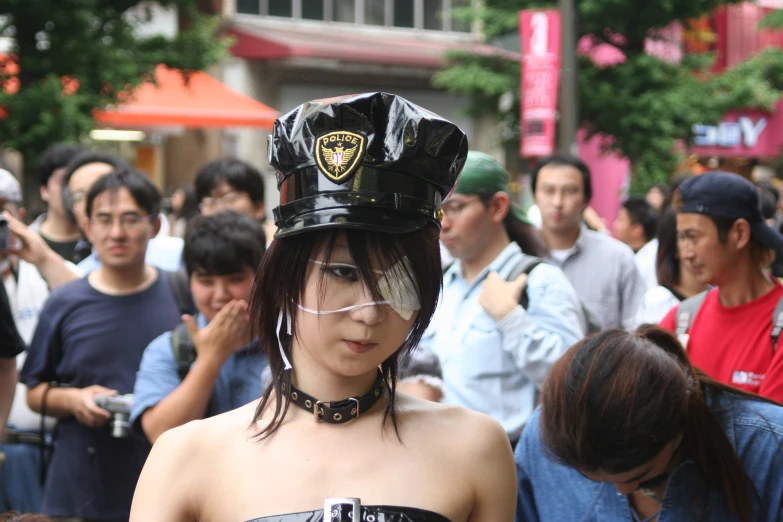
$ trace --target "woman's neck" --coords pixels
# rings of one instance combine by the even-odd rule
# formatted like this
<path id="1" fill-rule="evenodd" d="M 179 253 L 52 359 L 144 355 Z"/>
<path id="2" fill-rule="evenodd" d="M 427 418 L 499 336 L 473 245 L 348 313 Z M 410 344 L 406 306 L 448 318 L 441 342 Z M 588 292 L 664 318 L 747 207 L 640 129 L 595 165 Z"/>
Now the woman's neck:
<path id="1" fill-rule="evenodd" d="M 292 355 L 292 382 L 295 387 L 321 401 L 337 401 L 352 397 L 358 397 L 363 395 L 371 389 L 377 377 L 377 368 L 357 376 L 350 376 L 338 375 L 327 369 L 321 364 L 314 361 L 298 347 L 295 340 Z"/>

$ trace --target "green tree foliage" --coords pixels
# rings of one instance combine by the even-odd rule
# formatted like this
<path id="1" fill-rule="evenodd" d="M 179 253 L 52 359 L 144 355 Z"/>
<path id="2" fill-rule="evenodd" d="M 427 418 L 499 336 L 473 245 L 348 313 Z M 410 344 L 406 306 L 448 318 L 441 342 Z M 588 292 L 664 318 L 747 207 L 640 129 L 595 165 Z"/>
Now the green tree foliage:
<path id="1" fill-rule="evenodd" d="M 11 38 L 15 45 L 7 57 L 0 59 L 0 146 L 15 149 L 23 154 L 28 173 L 38 153 L 56 141 L 77 142 L 94 127 L 93 112 L 128 100 L 134 88 L 146 80 L 154 80 L 154 69 L 159 63 L 185 72 L 203 69 L 221 60 L 230 42 L 216 36 L 220 21 L 218 17 L 207 17 L 197 12 L 197 0 L 157 0 L 159 6 L 177 8 L 182 23 L 178 35 L 171 39 L 161 36 L 141 37 L 137 28 L 150 21 L 151 13 L 147 3 L 136 0 L 0 0 L 0 35 Z M 34 181 L 26 184 L 26 192 L 36 188 Z"/>
<path id="2" fill-rule="evenodd" d="M 643 190 L 656 181 L 665 181 L 676 168 L 682 146 L 692 139 L 692 126 L 697 123 L 717 123 L 723 114 L 730 109 L 755 108 L 771 109 L 783 93 L 783 49 L 769 48 L 722 74 L 709 73 L 713 57 L 708 54 L 686 54 L 680 63 L 674 65 L 645 54 L 645 40 L 658 28 L 666 27 L 675 20 L 687 25 L 690 19 L 709 14 L 722 5 L 740 2 L 736 0 L 653 0 L 646 2 L 630 0 L 576 0 L 579 39 L 587 34 L 595 43 L 613 45 L 623 52 L 627 60 L 614 66 L 601 68 L 586 57 L 580 58 L 578 81 L 580 116 L 590 134 L 602 133 L 614 137 L 603 144 L 605 148 L 620 151 L 630 159 L 633 170 L 633 190 Z M 450 65 L 435 76 L 435 84 L 457 93 L 470 94 L 473 100 L 472 113 L 496 114 L 505 130 L 501 135 L 510 147 L 518 143 L 520 71 L 518 63 L 461 53 L 452 55 Z M 485 6 L 462 12 L 465 16 L 482 22 L 488 40 L 518 31 L 518 10 L 556 6 L 556 2 L 520 0 L 487 0 Z M 783 10 L 770 15 L 764 23 L 771 27 L 783 26 Z M 498 103 L 502 96 L 514 96 L 514 104 Z"/>

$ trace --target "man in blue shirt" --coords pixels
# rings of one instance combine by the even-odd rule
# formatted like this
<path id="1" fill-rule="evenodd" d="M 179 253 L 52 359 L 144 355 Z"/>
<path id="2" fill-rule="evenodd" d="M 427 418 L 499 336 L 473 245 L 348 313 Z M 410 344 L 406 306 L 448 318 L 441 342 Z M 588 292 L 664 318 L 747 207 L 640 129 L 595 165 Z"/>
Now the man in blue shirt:
<path id="1" fill-rule="evenodd" d="M 108 172 L 121 167 L 130 168 L 125 162 L 116 156 L 100 152 L 86 151 L 77 155 L 68 163 L 63 179 L 63 204 L 69 217 L 85 233 L 88 219 L 85 210 L 85 198 L 95 182 Z M 182 239 L 168 236 L 164 234 L 159 235 L 157 233 L 149 242 L 146 252 L 146 263 L 162 270 L 173 271 L 180 269 L 183 244 Z M 81 275 L 85 276 L 101 266 L 101 258 L 90 243 L 91 239 L 88 234 L 76 245 L 74 261 Z M 158 219 L 166 219 L 161 215 Z"/>
<path id="2" fill-rule="evenodd" d="M 153 443 L 163 432 L 191 421 L 223 413 L 247 404 L 261 396 L 261 375 L 266 365 L 266 359 L 255 342 L 248 344 L 250 333 L 247 306 L 255 274 L 265 250 L 265 238 L 259 222 L 228 210 L 209 217 L 199 217 L 189 226 L 183 256 L 190 283 L 191 293 L 199 313 L 198 317 L 182 316 L 187 329 L 178 328 L 177 334 L 168 331 L 151 342 L 143 356 L 134 389 L 135 401 L 131 416 L 131 424 L 137 432 L 143 432 Z M 195 359 L 183 379 L 179 369 L 185 347 L 183 342 L 192 341 Z"/>
<path id="3" fill-rule="evenodd" d="M 442 366 L 444 388 L 444 402 L 458 404 L 490 415 L 502 423 L 511 441 L 515 442 L 536 405 L 537 391 L 552 364 L 572 345 L 583 337 L 586 324 L 576 292 L 559 269 L 544 263 L 510 281 L 506 280 L 527 255 L 546 256 L 546 250 L 536 231 L 526 220 L 522 211 L 513 205 L 507 192 L 508 174 L 502 166 L 486 154 L 470 151 L 454 195 L 443 205 L 441 241 L 457 261 L 445 272 L 442 299 L 421 345 L 437 354 Z M 527 309 L 520 304 L 520 298 L 525 290 L 529 299 Z"/>
<path id="4" fill-rule="evenodd" d="M 85 277 L 54 289 L 41 313 L 20 379 L 28 387 L 27 400 L 32 411 L 60 418 L 44 494 L 43 513 L 55 517 L 74 517 L 96 521 L 127 521 L 135 485 L 150 449 L 148 440 L 131 434 L 124 437 L 113 437 L 110 423 L 112 414 L 96 405 L 96 395 L 131 394 L 143 351 L 150 341 L 179 323 L 179 309 L 169 286 L 167 274 L 145 263 L 146 246 L 159 229 L 160 193 L 145 174 L 121 166 L 97 180 L 85 196 L 85 228 L 103 265 Z"/>

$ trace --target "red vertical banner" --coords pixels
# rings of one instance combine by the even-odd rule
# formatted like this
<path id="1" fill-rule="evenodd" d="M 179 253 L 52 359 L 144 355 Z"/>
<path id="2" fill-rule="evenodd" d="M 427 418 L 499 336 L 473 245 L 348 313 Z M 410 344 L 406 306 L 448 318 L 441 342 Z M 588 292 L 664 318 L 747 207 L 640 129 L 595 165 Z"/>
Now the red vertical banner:
<path id="1" fill-rule="evenodd" d="M 519 15 L 522 58 L 521 83 L 520 155 L 524 157 L 542 157 L 553 153 L 555 146 L 557 108 L 560 68 L 560 42 L 561 20 L 559 10 L 522 10 Z"/>

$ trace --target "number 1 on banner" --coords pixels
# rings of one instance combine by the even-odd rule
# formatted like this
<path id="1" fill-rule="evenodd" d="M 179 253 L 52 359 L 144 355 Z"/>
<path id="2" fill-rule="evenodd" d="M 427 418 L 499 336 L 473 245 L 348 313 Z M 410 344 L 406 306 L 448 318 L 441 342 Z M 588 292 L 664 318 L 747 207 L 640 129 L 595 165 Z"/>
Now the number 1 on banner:
<path id="1" fill-rule="evenodd" d="M 542 157 L 553 153 L 555 146 L 555 138 L 560 67 L 560 13 L 556 10 L 522 10 L 519 16 L 522 53 L 521 82 L 520 155 L 524 157 Z"/>

